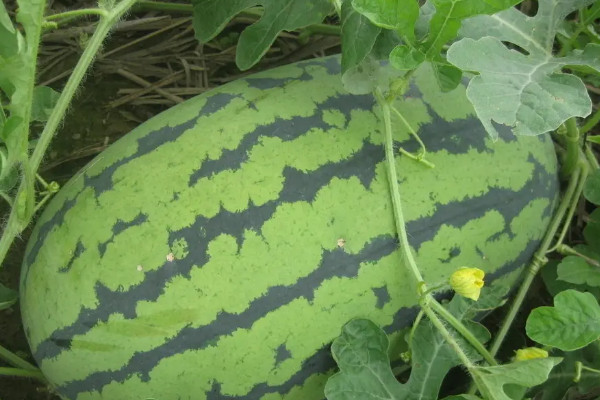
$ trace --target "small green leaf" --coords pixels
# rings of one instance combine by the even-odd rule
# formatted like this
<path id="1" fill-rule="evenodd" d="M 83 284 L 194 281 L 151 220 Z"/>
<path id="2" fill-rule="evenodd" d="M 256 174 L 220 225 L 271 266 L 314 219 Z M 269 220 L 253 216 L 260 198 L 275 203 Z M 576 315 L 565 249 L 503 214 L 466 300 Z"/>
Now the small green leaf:
<path id="1" fill-rule="evenodd" d="M 391 52 L 389 57 L 391 65 L 395 67 L 396 69 L 404 71 L 415 69 L 425 60 L 425 55 L 417 49 L 403 45 L 398 45 Z"/>
<path id="2" fill-rule="evenodd" d="M 4 2 L 0 2 L 0 56 L 6 58 L 13 56 L 18 50 L 17 36 L 16 31 L 5 7 Z"/>
<path id="3" fill-rule="evenodd" d="M 596 208 L 590 215 L 586 226 L 583 231 L 584 238 L 588 244 L 594 248 L 600 249 L 600 208 Z"/>
<path id="4" fill-rule="evenodd" d="M 385 29 L 380 32 L 377 38 L 373 47 L 370 55 L 377 60 L 388 60 L 391 52 L 396 45 L 399 41 L 398 36 L 395 31 L 385 30 Z"/>
<path id="5" fill-rule="evenodd" d="M 0 310 L 6 309 L 10 307 L 16 303 L 18 298 L 18 293 L 13 290 L 8 288 L 0 283 Z"/>
<path id="6" fill-rule="evenodd" d="M 555 347 L 567 351 L 578 349 L 600 338 L 600 307 L 594 296 L 589 293 L 583 293 L 573 290 L 565 290 L 554 297 L 554 307 L 540 307 L 533 310 L 527 319 L 526 328 L 527 335 L 533 340 L 542 344 Z"/>
<path id="7" fill-rule="evenodd" d="M 352 0 L 352 6 L 360 13 L 369 19 L 374 25 L 384 28 L 398 31 L 407 42 L 413 43 L 415 38 L 414 33 L 414 26 L 419 14 L 419 6 L 417 0 L 405 0 L 401 2 L 396 0 Z"/>
<path id="8" fill-rule="evenodd" d="M 573 117 L 586 117 L 591 111 L 591 103 L 584 84 L 577 76 L 560 73 L 560 68 L 572 65 L 584 65 L 600 71 L 600 45 L 588 44 L 583 51 L 577 50 L 570 55 L 560 58 L 554 57 L 552 53 L 554 40 L 559 25 L 569 13 L 590 4 L 593 0 L 562 1 L 558 0 L 540 0 L 537 14 L 530 18 L 513 7 L 492 16 L 478 16 L 465 21 L 460 32 L 465 38 L 453 44 L 448 51 L 448 60 L 461 69 L 479 72 L 478 76 L 470 81 L 467 94 L 485 128 L 492 138 L 499 136 L 491 121 L 512 127 L 515 133 L 522 135 L 535 135 L 554 130 L 566 120 Z M 507 48 L 502 42 L 513 42 L 521 51 Z"/>
<path id="9" fill-rule="evenodd" d="M 47 121 L 52 111 L 60 96 L 60 93 L 47 86 L 38 86 L 34 88 L 31 116 L 31 119 L 35 121 Z"/>
<path id="10" fill-rule="evenodd" d="M 570 289 L 592 293 L 595 297 L 600 298 L 600 288 L 583 285 L 578 285 L 563 281 L 558 279 L 557 267 L 559 263 L 557 260 L 550 260 L 546 266 L 541 270 L 541 276 L 548 292 L 553 296 L 554 296 L 563 291 Z"/>
<path id="11" fill-rule="evenodd" d="M 587 177 L 583 191 L 584 196 L 587 200 L 596 205 L 600 205 L 600 170 L 596 170 Z"/>
<path id="12" fill-rule="evenodd" d="M 192 0 L 193 10 L 193 22 L 196 38 L 201 42 L 207 42 L 218 34 L 235 15 L 244 10 L 260 4 L 264 7 L 264 13 L 259 21 L 246 28 L 240 35 L 236 55 L 236 64 L 242 70 L 246 70 L 256 64 L 267 51 L 281 31 L 291 31 L 321 22 L 332 10 L 331 3 L 327 0 L 234 0 L 230 1 L 214 0 Z"/>
<path id="13" fill-rule="evenodd" d="M 381 28 L 374 25 L 365 17 L 359 13 L 354 9 L 349 1 L 345 1 L 342 5 L 341 12 L 342 50 L 342 59 L 341 64 L 342 74 L 360 64 L 367 56 L 371 51 L 381 30 Z"/>
<path id="14" fill-rule="evenodd" d="M 390 66 L 382 66 L 380 63 L 369 56 L 356 66 L 346 71 L 342 77 L 342 82 L 346 90 L 353 94 L 370 94 L 378 87 L 386 90 L 391 80 L 399 75 L 399 72 Z"/>
<path id="15" fill-rule="evenodd" d="M 600 144 L 600 135 L 595 135 L 593 136 L 589 136 L 587 137 L 587 141 L 594 143 Z"/>
<path id="16" fill-rule="evenodd" d="M 575 284 L 587 284 L 585 285 L 600 287 L 600 267 L 590 265 L 586 260 L 578 256 L 566 256 L 560 263 L 557 268 L 558 279 Z"/>
<path id="17" fill-rule="evenodd" d="M 514 400 L 506 394 L 506 389 L 512 385 L 518 385 L 526 388 L 538 385 L 546 381 L 550 372 L 554 366 L 561 362 L 562 358 L 553 357 L 549 358 L 542 358 L 489 367 L 473 367 L 468 369 L 483 396 L 486 400 Z"/>
<path id="18" fill-rule="evenodd" d="M 460 84 L 462 77 L 462 71 L 454 66 L 444 62 L 433 62 L 432 64 L 434 75 L 439 86 L 443 92 L 448 92 L 453 90 Z"/>

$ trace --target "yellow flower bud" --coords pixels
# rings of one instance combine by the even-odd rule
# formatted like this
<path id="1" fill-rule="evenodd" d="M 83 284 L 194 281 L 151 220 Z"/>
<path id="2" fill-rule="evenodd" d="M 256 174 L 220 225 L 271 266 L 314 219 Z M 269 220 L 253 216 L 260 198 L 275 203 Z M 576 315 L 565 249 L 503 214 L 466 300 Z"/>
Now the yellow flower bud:
<path id="1" fill-rule="evenodd" d="M 534 359 L 539 358 L 548 358 L 548 352 L 542 349 L 534 347 L 529 347 L 527 348 L 516 350 L 515 361 L 522 361 Z"/>
<path id="2" fill-rule="evenodd" d="M 485 274 L 483 270 L 476 268 L 470 268 L 462 267 L 455 271 L 451 276 L 449 282 L 453 290 L 460 295 L 471 299 L 477 301 L 480 295 L 481 288 L 484 286 L 484 279 Z"/>

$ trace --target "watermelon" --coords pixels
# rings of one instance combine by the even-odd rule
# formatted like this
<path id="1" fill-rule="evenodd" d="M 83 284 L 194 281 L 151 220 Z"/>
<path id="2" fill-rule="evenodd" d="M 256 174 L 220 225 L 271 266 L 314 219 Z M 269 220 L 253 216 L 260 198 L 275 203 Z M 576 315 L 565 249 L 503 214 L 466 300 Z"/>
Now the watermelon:
<path id="1" fill-rule="evenodd" d="M 389 333 L 394 343 L 401 343 L 401 330 L 409 325 L 418 311 L 415 292 L 398 247 L 385 165 L 381 114 L 371 95 L 352 95 L 342 89 L 338 56 L 291 64 L 232 82 L 185 102 L 149 120 L 108 148 L 66 184 L 40 215 L 28 245 L 21 278 L 21 305 L 25 330 L 35 359 L 57 392 L 68 400 L 109 399 L 113 400 L 322 399 L 324 383 L 335 367 L 328 347 L 347 321 L 358 316 L 372 319 Z M 433 169 L 399 154 L 396 159 L 410 244 L 425 278 L 430 285 L 442 283 L 461 265 L 485 269 L 487 284 L 504 291 L 515 285 L 522 268 L 534 253 L 550 219 L 557 194 L 556 156 L 549 137 L 516 137 L 506 128 L 494 144 L 486 135 L 466 97 L 464 85 L 449 93 L 439 92 L 429 66 L 417 70 L 410 90 L 395 105 L 425 142 Z M 396 146 L 415 152 L 419 146 L 399 119 L 393 118 Z"/>

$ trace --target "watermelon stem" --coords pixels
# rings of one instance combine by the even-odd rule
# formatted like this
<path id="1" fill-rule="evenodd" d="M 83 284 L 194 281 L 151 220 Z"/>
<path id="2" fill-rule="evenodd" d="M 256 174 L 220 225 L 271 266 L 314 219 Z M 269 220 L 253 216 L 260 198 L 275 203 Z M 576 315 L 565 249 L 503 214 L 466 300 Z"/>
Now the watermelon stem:
<path id="1" fill-rule="evenodd" d="M 101 17 L 94 33 L 87 44 L 83 53 L 78 61 L 46 123 L 29 161 L 23 165 L 24 177 L 15 196 L 15 201 L 0 241 L 0 265 L 1 265 L 15 237 L 23 231 L 30 221 L 34 213 L 34 199 L 35 193 L 34 189 L 35 173 L 39 168 L 43 157 L 68 107 L 87 71 L 111 29 L 134 4 L 137 0 L 122 0 L 111 9 L 107 9 L 106 15 Z M 20 203 L 19 199 L 23 199 Z"/>
<path id="2" fill-rule="evenodd" d="M 16 368 L 4 367 L 0 367 L 0 376 L 10 376 L 19 377 L 34 378 L 38 380 L 47 385 L 48 383 L 41 371 L 37 370 L 32 370 Z"/>
<path id="3" fill-rule="evenodd" d="M 395 162 L 394 145 L 391 122 L 390 103 L 385 98 L 380 88 L 377 88 L 375 95 L 382 109 L 384 121 L 386 162 L 388 171 L 388 179 L 395 218 L 395 223 L 400 242 L 400 246 L 401 252 L 405 259 L 407 267 L 411 273 L 420 292 L 427 290 L 424 280 L 417 266 L 409 244 L 401 203 L 401 199 Z"/>
<path id="4" fill-rule="evenodd" d="M 464 365 L 469 370 L 474 367 L 474 365 L 455 339 L 435 313 L 427 304 L 422 304 L 423 309 L 424 313 L 428 316 L 434 326 L 435 326 L 446 341 L 452 347 L 459 358 Z M 435 299 L 432 303 L 436 303 Z"/>
<path id="5" fill-rule="evenodd" d="M 587 161 L 578 150 L 578 162 L 571 176 L 567 187 L 540 246 L 534 255 L 518 292 L 512 303 L 510 308 L 498 332 L 494 338 L 490 349 L 490 353 L 495 356 L 500 348 L 526 296 L 535 276 L 538 272 L 547 262 L 546 254 L 555 250 L 561 244 L 563 240 L 573 215 L 571 211 L 575 208 L 583 189 L 583 184 L 588 174 L 589 169 L 589 165 Z M 557 244 L 551 247 L 551 244 L 561 225 L 561 221 L 564 225 L 561 234 L 558 239 Z"/>
<path id="6" fill-rule="evenodd" d="M 426 157 L 427 151 L 426 147 L 418 135 L 401 113 L 394 107 L 390 106 L 391 110 L 396 114 L 407 128 L 409 132 L 417 141 L 420 145 L 421 149 L 417 155 L 415 155 L 401 148 L 398 150 L 403 154 L 417 161 L 422 163 L 430 168 L 435 168 L 435 165 L 424 158 Z"/>
<path id="7" fill-rule="evenodd" d="M 545 253 L 549 253 L 555 251 L 560 247 L 564 240 L 569 229 L 571 221 L 576 211 L 579 199 L 583 191 L 583 189 L 589 173 L 589 169 L 586 165 L 582 165 L 580 169 L 581 175 L 576 186 L 576 188 L 571 201 L 568 202 L 570 206 L 561 231 L 556 241 L 556 244 L 547 249 Z"/>
<path id="8" fill-rule="evenodd" d="M 562 255 L 568 256 L 570 255 L 579 257 L 583 259 L 590 265 L 595 267 L 600 268 L 600 262 L 599 262 L 592 258 L 587 256 L 567 245 L 563 244 L 559 244 L 556 250 Z"/>
<path id="9" fill-rule="evenodd" d="M 570 177 L 573 173 L 578 165 L 580 158 L 579 141 L 580 135 L 576 120 L 575 118 L 570 118 L 565 123 L 566 132 L 564 136 L 566 140 L 566 152 L 561 171 L 561 175 L 566 178 Z"/>
<path id="10" fill-rule="evenodd" d="M 492 366 L 498 365 L 498 364 L 494 357 L 485 347 L 473 334 L 470 330 L 435 299 L 429 303 L 431 308 L 441 316 L 467 340 L 484 358 L 487 363 Z"/>
<path id="11" fill-rule="evenodd" d="M 39 371 L 39 369 L 35 366 L 26 361 L 14 353 L 0 345 L 0 359 L 4 360 L 9 364 L 15 367 L 22 369 L 34 371 Z"/>
<path id="12" fill-rule="evenodd" d="M 445 309 L 427 290 L 426 284 L 417 266 L 409 244 L 402 208 L 401 199 L 395 162 L 391 117 L 391 111 L 390 101 L 386 99 L 381 90 L 377 88 L 375 95 L 382 109 L 384 122 L 386 162 L 388 169 L 388 178 L 395 217 L 395 222 L 400 242 L 400 249 L 405 259 L 405 263 L 415 280 L 421 307 L 423 311 L 440 332 L 445 339 L 453 348 L 458 356 L 467 368 L 472 368 L 473 364 L 441 321 L 438 314 L 448 322 L 476 348 L 490 365 L 497 365 L 496 361 L 485 348 L 465 326 Z"/>

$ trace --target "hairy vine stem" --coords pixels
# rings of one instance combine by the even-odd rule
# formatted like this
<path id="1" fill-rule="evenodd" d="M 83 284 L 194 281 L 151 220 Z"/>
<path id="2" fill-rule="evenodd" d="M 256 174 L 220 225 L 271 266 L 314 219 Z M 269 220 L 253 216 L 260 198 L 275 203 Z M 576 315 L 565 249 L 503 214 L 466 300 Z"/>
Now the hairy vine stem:
<path id="1" fill-rule="evenodd" d="M 536 252 L 522 283 L 498 332 L 494 338 L 489 352 L 495 356 L 500 348 L 526 296 L 534 278 L 547 261 L 546 254 L 558 248 L 563 241 L 578 201 L 581 195 L 585 181 L 590 169 L 590 165 L 586 157 L 579 147 L 579 133 L 574 117 L 566 122 L 567 132 L 567 150 L 566 157 L 561 173 L 569 173 L 569 182 L 540 246 Z M 555 245 L 550 245 L 559 231 L 562 222 L 563 227 Z"/>
<path id="2" fill-rule="evenodd" d="M 400 242 L 400 247 L 407 267 L 415 281 L 422 309 L 447 342 L 451 345 L 462 362 L 469 368 L 474 365 L 460 347 L 452 335 L 440 320 L 440 316 L 456 329 L 477 351 L 481 353 L 485 360 L 492 365 L 498 365 L 493 357 L 465 325 L 448 312 L 427 290 L 426 284 L 418 268 L 409 244 L 401 202 L 401 198 L 395 162 L 393 134 L 391 122 L 391 99 L 386 99 L 381 90 L 377 88 L 375 95 L 381 107 L 384 121 L 386 162 L 388 169 L 388 178 L 395 218 L 394 219 Z"/>
<path id="3" fill-rule="evenodd" d="M 66 84 L 42 132 L 31 157 L 25 168 L 25 178 L 22 182 L 15 197 L 17 204 L 12 208 L 4 231 L 0 240 L 0 265 L 1 265 L 15 237 L 20 234 L 30 221 L 34 211 L 34 207 L 26 207 L 24 214 L 18 203 L 21 198 L 33 202 L 34 197 L 33 184 L 35 173 L 38 169 L 49 144 L 59 125 L 87 70 L 98 52 L 111 29 L 130 8 L 134 5 L 137 0 L 122 0 L 110 10 L 105 10 L 106 14 L 101 16 L 97 28 L 92 36 Z"/>

